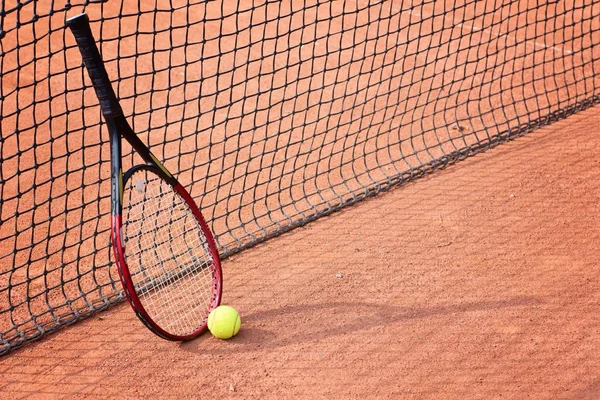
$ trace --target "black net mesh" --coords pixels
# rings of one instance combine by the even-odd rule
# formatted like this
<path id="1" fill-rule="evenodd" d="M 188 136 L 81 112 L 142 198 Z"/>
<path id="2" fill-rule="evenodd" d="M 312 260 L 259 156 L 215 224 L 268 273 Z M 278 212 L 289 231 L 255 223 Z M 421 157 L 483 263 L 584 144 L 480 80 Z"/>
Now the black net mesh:
<path id="1" fill-rule="evenodd" d="M 112 80 L 133 128 L 190 191 L 213 228 L 224 256 L 373 194 L 600 102 L 600 2 L 593 0 L 558 1 L 402 0 L 237 0 L 108 0 L 104 1 L 0 0 L 0 163 L 0 354 L 122 299 L 109 245 L 109 147 L 98 104 L 64 20 L 84 11 L 89 14 Z M 126 166 L 135 161 L 126 147 Z"/>

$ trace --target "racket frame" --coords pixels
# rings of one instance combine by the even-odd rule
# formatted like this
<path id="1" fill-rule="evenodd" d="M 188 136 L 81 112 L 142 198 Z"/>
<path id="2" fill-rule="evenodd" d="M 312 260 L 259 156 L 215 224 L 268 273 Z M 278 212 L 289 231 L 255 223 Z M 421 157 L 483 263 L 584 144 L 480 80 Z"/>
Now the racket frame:
<path id="1" fill-rule="evenodd" d="M 133 173 L 143 169 L 150 171 L 169 184 L 178 195 L 185 201 L 199 223 L 205 237 L 212 260 L 214 283 L 212 289 L 213 299 L 211 309 L 216 308 L 221 302 L 223 281 L 219 255 L 214 238 L 197 205 L 188 192 L 154 155 L 135 133 L 127 121 L 112 86 L 90 27 L 89 18 L 86 14 L 81 14 L 67 20 L 66 24 L 73 33 L 100 104 L 109 134 L 111 161 L 111 240 L 117 267 L 126 298 L 137 316 L 147 328 L 160 337 L 168 340 L 181 341 L 191 340 L 207 329 L 207 320 L 201 322 L 196 330 L 186 335 L 173 334 L 160 327 L 147 312 L 138 296 L 125 259 L 124 238 L 122 232 L 122 213 L 124 186 Z M 123 174 L 122 167 L 122 154 L 121 137 L 126 140 L 146 164 L 135 165 Z"/>

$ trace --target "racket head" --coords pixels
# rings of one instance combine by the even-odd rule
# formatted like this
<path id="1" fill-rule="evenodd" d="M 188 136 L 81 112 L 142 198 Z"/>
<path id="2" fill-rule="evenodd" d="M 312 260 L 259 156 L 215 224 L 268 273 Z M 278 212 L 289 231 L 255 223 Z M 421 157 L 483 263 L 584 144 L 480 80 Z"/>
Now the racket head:
<path id="1" fill-rule="evenodd" d="M 222 274 L 219 256 L 214 239 L 196 204 L 184 188 L 174 179 L 155 166 L 141 165 L 133 168 L 124 175 L 122 198 L 122 213 L 113 216 L 113 248 L 125 294 L 138 317 L 149 329 L 162 338 L 181 341 L 195 338 L 207 328 L 208 313 L 220 304 L 222 291 Z"/>

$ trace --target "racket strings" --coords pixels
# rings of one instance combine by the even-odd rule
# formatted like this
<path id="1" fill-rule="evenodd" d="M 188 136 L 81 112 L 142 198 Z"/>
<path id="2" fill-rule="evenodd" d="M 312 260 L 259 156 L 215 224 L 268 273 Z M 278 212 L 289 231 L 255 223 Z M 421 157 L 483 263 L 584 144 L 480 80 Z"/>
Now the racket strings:
<path id="1" fill-rule="evenodd" d="M 172 334 L 184 336 L 193 332 L 204 323 L 213 304 L 215 279 L 212 258 L 206 238 L 197 219 L 183 198 L 165 181 L 149 171 L 142 170 L 135 173 L 129 180 L 124 192 L 123 221 L 125 244 L 125 258 L 139 299 L 149 316 L 163 329 Z"/>

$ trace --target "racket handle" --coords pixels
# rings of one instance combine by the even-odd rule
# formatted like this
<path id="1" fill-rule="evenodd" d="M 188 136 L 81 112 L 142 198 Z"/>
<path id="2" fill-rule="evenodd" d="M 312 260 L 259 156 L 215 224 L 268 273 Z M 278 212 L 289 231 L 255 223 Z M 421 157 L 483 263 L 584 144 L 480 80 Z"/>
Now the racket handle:
<path id="1" fill-rule="evenodd" d="M 123 115 L 122 109 L 118 101 L 105 68 L 104 63 L 98 49 L 92 32 L 87 14 L 81 14 L 67 20 L 66 24 L 70 29 L 76 41 L 100 104 L 102 112 L 106 120 L 113 119 L 118 116 Z"/>

